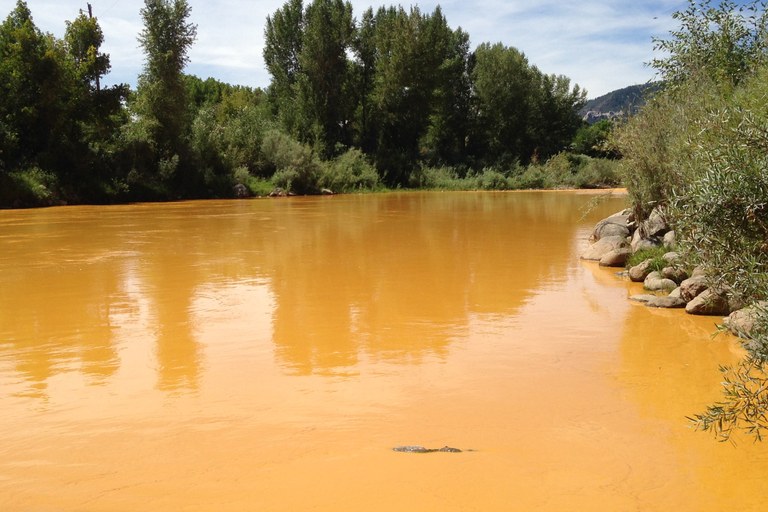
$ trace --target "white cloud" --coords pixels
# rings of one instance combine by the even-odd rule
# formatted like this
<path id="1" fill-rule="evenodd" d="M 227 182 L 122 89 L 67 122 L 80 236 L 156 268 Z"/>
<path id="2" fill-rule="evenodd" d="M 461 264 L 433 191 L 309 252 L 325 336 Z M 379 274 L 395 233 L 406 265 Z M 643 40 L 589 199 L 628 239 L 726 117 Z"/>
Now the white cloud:
<path id="1" fill-rule="evenodd" d="M 685 0 L 607 0 L 558 1 L 554 0 L 480 0 L 473 2 L 448 0 L 439 2 L 450 26 L 463 28 L 469 35 L 474 46 L 483 42 L 500 42 L 517 48 L 526 54 L 530 62 L 546 73 L 564 74 L 588 90 L 593 97 L 623 86 L 644 82 L 653 77 L 653 71 L 643 64 L 653 58 L 651 36 L 665 36 L 674 25 L 671 13 L 688 5 Z M 211 76 L 224 81 L 254 86 L 267 86 L 269 79 L 262 58 L 264 24 L 266 17 L 284 4 L 282 0 L 249 1 L 245 0 L 189 0 L 192 7 L 191 21 L 198 25 L 198 38 L 191 50 L 189 71 L 204 78 Z M 142 0 L 89 0 L 105 34 L 104 51 L 111 55 L 112 72 L 105 82 L 126 82 L 134 84 L 142 66 L 143 56 L 136 39 L 142 27 L 139 11 L 143 4 Z M 65 20 L 74 18 L 86 5 L 87 0 L 27 0 L 36 23 L 41 29 L 62 36 L 65 28 Z M 354 14 L 359 18 L 366 8 L 390 4 L 354 0 Z M 0 0 L 0 16 L 5 16 L 15 6 L 15 0 Z M 432 0 L 418 3 L 422 12 L 431 12 L 439 3 Z M 407 8 L 416 2 L 402 2 Z"/>

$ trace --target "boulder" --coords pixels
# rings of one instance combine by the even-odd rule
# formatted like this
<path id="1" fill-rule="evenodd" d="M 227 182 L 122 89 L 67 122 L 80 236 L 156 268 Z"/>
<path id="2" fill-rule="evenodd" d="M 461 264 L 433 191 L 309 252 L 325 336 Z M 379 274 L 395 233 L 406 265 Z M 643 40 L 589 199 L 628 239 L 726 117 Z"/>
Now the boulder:
<path id="1" fill-rule="evenodd" d="M 629 221 L 630 215 L 624 211 L 613 215 L 598 222 L 594 229 L 592 234 L 590 237 L 590 241 L 596 242 L 602 238 L 609 236 L 621 236 L 626 237 L 630 235 Z"/>
<path id="2" fill-rule="evenodd" d="M 245 198 L 250 197 L 250 192 L 246 186 L 241 183 L 237 183 L 233 188 L 233 193 L 235 198 Z"/>
<path id="3" fill-rule="evenodd" d="M 623 248 L 628 247 L 628 244 L 625 237 L 617 235 L 612 236 L 607 236 L 602 238 L 590 246 L 581 257 L 586 260 L 591 260 L 598 261 L 609 252 Z"/>
<path id="4" fill-rule="evenodd" d="M 695 275 L 685 280 L 680 283 L 680 295 L 684 300 L 689 302 L 701 293 L 708 288 L 708 282 L 706 277 L 702 275 Z"/>
<path id="5" fill-rule="evenodd" d="M 686 306 L 686 302 L 682 298 L 678 297 L 674 297 L 670 295 L 671 296 L 659 296 L 655 297 L 647 302 L 648 307 L 665 308 L 682 308 Z"/>
<path id="6" fill-rule="evenodd" d="M 664 234 L 662 241 L 664 247 L 674 247 L 676 242 L 675 232 L 676 231 L 672 230 Z"/>
<path id="7" fill-rule="evenodd" d="M 756 327 L 761 322 L 757 319 L 761 316 L 768 320 L 768 301 L 761 301 L 744 308 L 734 311 L 727 317 L 723 321 L 723 325 L 732 333 L 737 336 L 747 339 L 752 339 Z M 763 329 L 768 326 L 761 326 Z"/>
<path id="8" fill-rule="evenodd" d="M 677 252 L 672 251 L 665 253 L 662 257 L 665 261 L 671 264 L 673 264 L 679 261 L 681 257 L 679 253 Z"/>
<path id="9" fill-rule="evenodd" d="M 653 271 L 647 276 L 643 282 L 644 288 L 650 291 L 672 290 L 677 287 L 677 283 L 670 279 L 666 278 L 658 271 Z"/>
<path id="10" fill-rule="evenodd" d="M 631 254 L 631 249 L 628 247 L 624 247 L 612 250 L 604 255 L 599 261 L 599 266 L 614 267 L 623 267 Z"/>
<path id="11" fill-rule="evenodd" d="M 686 308 L 686 313 L 697 315 L 728 315 L 730 312 L 730 306 L 726 297 L 716 293 L 708 287 L 687 303 Z"/>
<path id="12" fill-rule="evenodd" d="M 658 297 L 657 295 L 649 294 L 637 294 L 629 297 L 630 300 L 647 304 L 650 301 Z"/>
<path id="13" fill-rule="evenodd" d="M 695 267 L 692 272 L 691 277 L 705 276 L 706 275 L 706 271 L 704 267 L 699 265 L 700 266 Z"/>
<path id="14" fill-rule="evenodd" d="M 688 278 L 687 272 L 679 267 L 675 267 L 669 266 L 662 269 L 661 273 L 663 277 L 671 280 L 678 284 Z"/>
<path id="15" fill-rule="evenodd" d="M 663 209 L 658 206 L 651 211 L 649 218 L 642 222 L 641 229 L 644 238 L 661 237 L 669 231 L 669 226 L 666 219 L 666 215 Z"/>
<path id="16" fill-rule="evenodd" d="M 632 282 L 643 282 L 647 276 L 651 273 L 652 269 L 651 268 L 652 259 L 647 259 L 639 264 L 630 268 L 629 271 L 629 277 Z"/>
<path id="17" fill-rule="evenodd" d="M 671 291 L 668 296 L 671 297 L 683 298 L 681 296 L 681 290 L 679 286 L 678 287 Z"/>
<path id="18" fill-rule="evenodd" d="M 634 233 L 631 240 L 630 245 L 634 253 L 635 252 L 645 249 L 653 249 L 657 247 L 661 246 L 661 241 L 656 237 L 647 237 L 643 236 L 641 229 L 637 229 Z"/>

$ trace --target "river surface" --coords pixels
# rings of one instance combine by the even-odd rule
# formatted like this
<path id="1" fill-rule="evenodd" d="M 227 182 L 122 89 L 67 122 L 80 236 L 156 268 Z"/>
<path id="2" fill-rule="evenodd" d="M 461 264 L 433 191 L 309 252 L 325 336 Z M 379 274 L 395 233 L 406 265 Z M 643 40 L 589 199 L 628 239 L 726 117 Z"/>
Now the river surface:
<path id="1" fill-rule="evenodd" d="M 743 438 L 733 447 L 691 430 L 685 418 L 720 397 L 718 365 L 735 363 L 742 353 L 737 342 L 726 334 L 711 338 L 717 319 L 646 308 L 626 300 L 639 287 L 578 258 L 595 221 L 624 207 L 624 197 L 602 193 L 535 192 L 527 193 L 421 193 L 60 208 L 0 212 L 0 510 L 5 511 L 567 511 L 763 511 L 768 483 L 768 447 Z M 450 446 L 474 451 L 420 454 L 392 452 L 394 445 Z"/>

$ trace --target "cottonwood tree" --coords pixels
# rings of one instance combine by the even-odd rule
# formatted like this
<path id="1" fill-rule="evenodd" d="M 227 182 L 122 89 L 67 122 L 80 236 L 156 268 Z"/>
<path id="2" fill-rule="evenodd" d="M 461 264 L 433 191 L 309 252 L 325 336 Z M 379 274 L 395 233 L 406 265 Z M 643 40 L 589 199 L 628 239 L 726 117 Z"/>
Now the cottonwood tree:
<path id="1" fill-rule="evenodd" d="M 300 0 L 291 0 L 266 20 L 264 59 L 272 78 L 270 95 L 285 128 L 288 132 L 302 142 L 309 143 L 324 157 L 331 157 L 337 152 L 337 148 L 351 145 L 350 126 L 355 107 L 351 65 L 349 57 L 355 33 L 351 4 L 342 0 L 315 0 L 305 7 Z"/>
<path id="2" fill-rule="evenodd" d="M 449 79 L 463 73 L 462 34 L 456 34 L 449 28 L 439 7 L 431 14 L 424 15 L 416 6 L 407 11 L 401 7 L 379 8 L 372 21 L 373 61 L 365 64 L 373 67 L 371 89 L 365 101 L 368 110 L 366 124 L 367 133 L 362 137 L 373 142 L 373 152 L 379 169 L 390 186 L 407 185 L 410 173 L 418 164 L 429 144 L 435 147 L 450 138 L 446 118 L 460 107 L 461 102 L 455 98 L 461 95 L 461 83 L 456 81 L 452 87 Z M 432 122 L 436 121 L 434 130 L 430 133 Z"/>
<path id="3" fill-rule="evenodd" d="M 145 6 L 140 11 L 144 27 L 138 39 L 145 53 L 145 63 L 143 73 L 139 76 L 136 98 L 132 108 L 138 118 L 131 134 L 134 141 L 144 139 L 145 149 L 153 152 L 156 173 L 162 184 L 188 190 L 195 187 L 194 176 L 184 174 L 185 169 L 189 174 L 188 161 L 189 150 L 186 139 L 191 122 L 188 110 L 187 92 L 183 75 L 183 71 L 189 60 L 188 52 L 196 37 L 197 28 L 189 19 L 191 8 L 186 0 L 145 0 Z"/>
<path id="4" fill-rule="evenodd" d="M 334 156 L 338 145 L 346 146 L 350 145 L 349 125 L 354 108 L 351 91 L 351 68 L 347 54 L 351 47 L 355 30 L 353 22 L 351 3 L 340 0 L 316 0 L 307 6 L 304 16 L 305 21 L 302 47 L 299 56 L 300 72 L 298 84 L 298 105 L 304 120 L 300 139 L 314 144 L 323 157 Z"/>
<path id="5" fill-rule="evenodd" d="M 486 165 L 510 166 L 526 157 L 525 150 L 530 147 L 529 134 L 529 124 L 534 102 L 531 94 L 535 87 L 535 76 L 524 54 L 515 48 L 507 47 L 500 43 L 495 44 L 483 43 L 475 50 L 472 76 L 475 116 L 471 150 L 479 161 Z"/>
<path id="6" fill-rule="evenodd" d="M 0 167 L 9 170 L 38 165 L 46 167 L 54 160 L 55 148 L 62 122 L 66 120 L 66 98 L 61 92 L 62 79 L 66 71 L 61 62 L 62 53 L 52 36 L 45 35 L 35 25 L 26 2 L 19 0 L 14 9 L 0 26 L 0 160 L 5 164 Z"/>
<path id="7" fill-rule="evenodd" d="M 304 9 L 302 0 L 289 0 L 271 16 L 267 17 L 264 36 L 265 42 L 263 54 L 266 67 L 272 78 L 268 93 L 276 114 L 281 118 L 282 123 L 289 132 L 295 132 L 298 126 L 295 100 L 296 86 L 301 70 L 299 57 L 302 49 L 304 32 Z"/>

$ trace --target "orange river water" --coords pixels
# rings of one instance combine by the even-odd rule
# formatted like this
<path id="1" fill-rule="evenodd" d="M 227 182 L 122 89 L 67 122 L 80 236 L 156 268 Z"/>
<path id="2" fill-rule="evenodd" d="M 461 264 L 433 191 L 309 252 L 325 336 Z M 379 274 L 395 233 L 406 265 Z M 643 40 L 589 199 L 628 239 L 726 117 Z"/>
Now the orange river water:
<path id="1" fill-rule="evenodd" d="M 624 207 L 624 196 L 602 192 L 530 192 L 521 193 L 419 193 L 37 209 L 0 212 L 0 511 L 95 511 L 761 511 L 767 509 L 768 446 L 742 438 L 733 446 L 691 429 L 685 417 L 721 398 L 719 365 L 735 363 L 742 354 L 739 342 L 725 334 L 712 337 L 718 318 L 687 316 L 683 311 L 651 310 L 626 299 L 640 287 L 578 257 L 596 220 Z M 394 445 L 450 446 L 474 451 L 420 454 L 393 452 Z"/>

